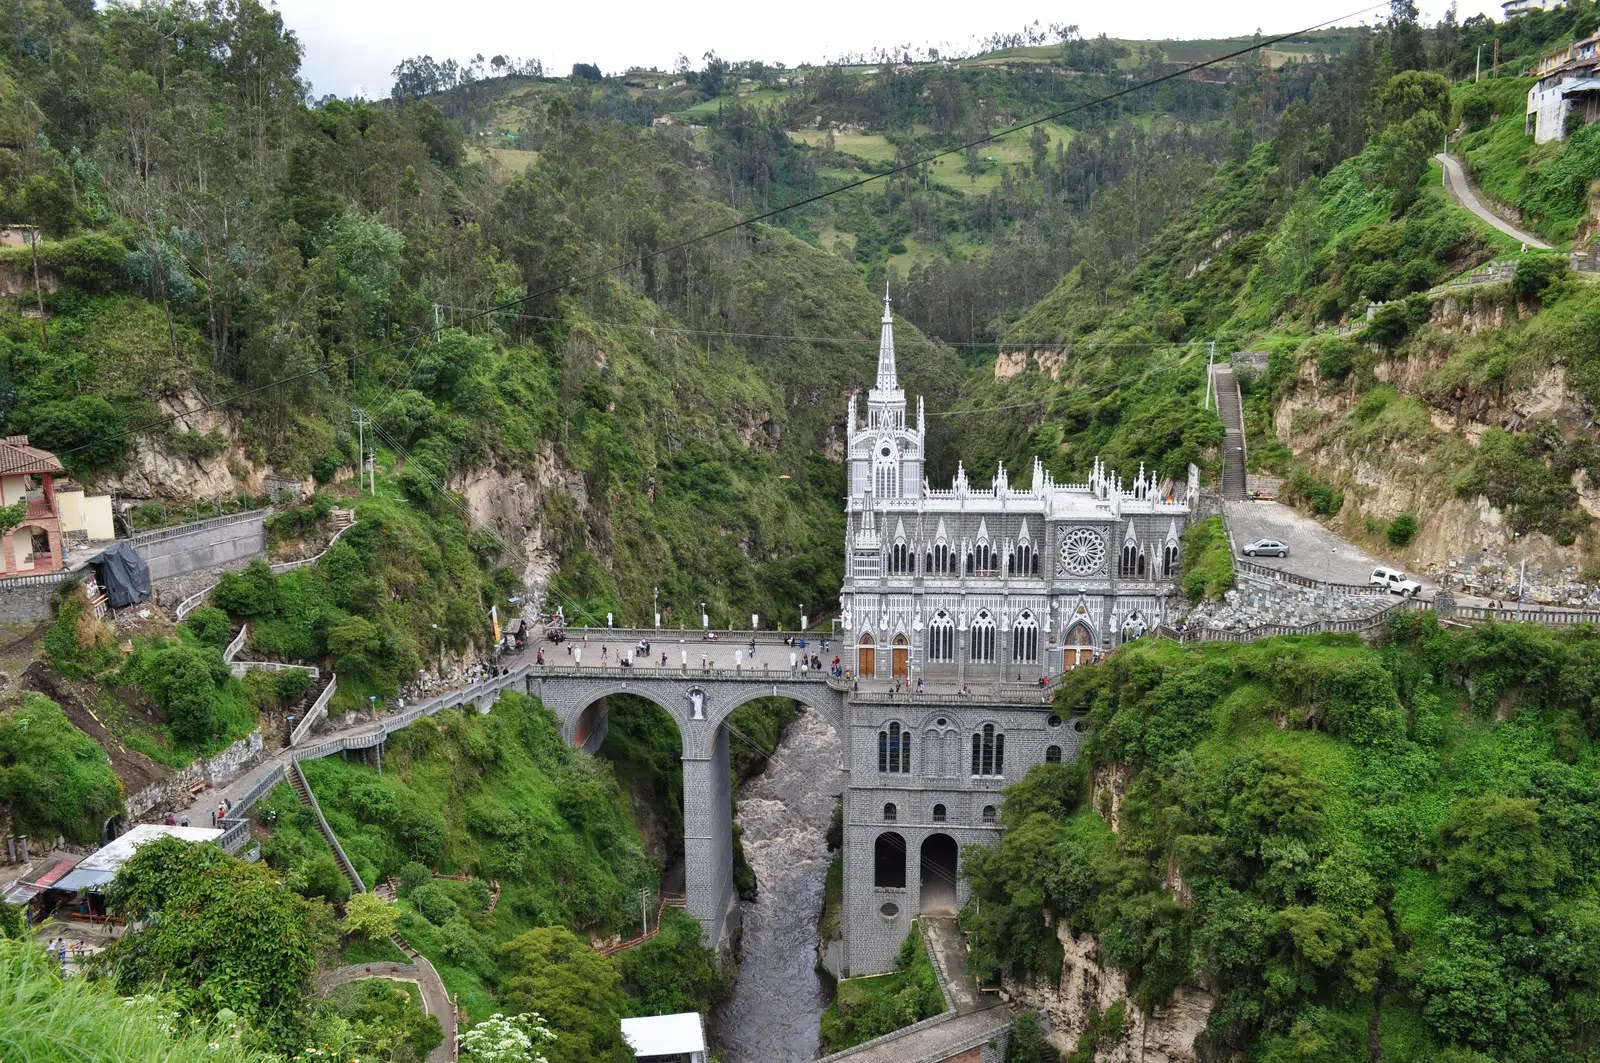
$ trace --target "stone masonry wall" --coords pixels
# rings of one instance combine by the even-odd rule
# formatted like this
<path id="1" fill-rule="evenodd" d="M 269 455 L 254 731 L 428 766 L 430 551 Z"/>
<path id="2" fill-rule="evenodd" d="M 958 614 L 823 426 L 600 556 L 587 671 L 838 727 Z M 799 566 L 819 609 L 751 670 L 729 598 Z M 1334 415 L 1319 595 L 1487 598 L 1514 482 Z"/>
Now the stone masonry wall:
<path id="1" fill-rule="evenodd" d="M 189 804 L 188 789 L 197 783 L 205 782 L 217 788 L 261 762 L 265 754 L 262 733 L 258 728 L 212 758 L 196 761 L 126 799 L 127 812 L 130 822 L 148 814 L 158 816 L 169 808 Z"/>
<path id="2" fill-rule="evenodd" d="M 164 580 L 190 572 L 227 567 L 230 563 L 264 555 L 266 550 L 265 509 L 137 535 L 127 540 L 149 567 L 152 581 Z"/>

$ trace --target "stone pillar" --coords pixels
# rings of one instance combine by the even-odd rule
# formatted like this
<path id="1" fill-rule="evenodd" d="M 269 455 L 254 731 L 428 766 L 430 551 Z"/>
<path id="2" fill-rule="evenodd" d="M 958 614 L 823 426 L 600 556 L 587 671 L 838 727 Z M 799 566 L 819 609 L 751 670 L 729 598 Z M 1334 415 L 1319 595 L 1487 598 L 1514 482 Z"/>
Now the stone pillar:
<path id="1" fill-rule="evenodd" d="M 1433 608 L 1440 620 L 1449 619 L 1453 612 L 1453 594 L 1441 588 L 1434 596 Z"/>
<path id="2" fill-rule="evenodd" d="M 686 748 L 683 761 L 684 827 L 687 908 L 702 926 L 702 944 L 713 949 L 721 944 L 726 916 L 733 897 L 732 820 L 728 734 L 726 727 L 719 726 L 708 750 Z"/>

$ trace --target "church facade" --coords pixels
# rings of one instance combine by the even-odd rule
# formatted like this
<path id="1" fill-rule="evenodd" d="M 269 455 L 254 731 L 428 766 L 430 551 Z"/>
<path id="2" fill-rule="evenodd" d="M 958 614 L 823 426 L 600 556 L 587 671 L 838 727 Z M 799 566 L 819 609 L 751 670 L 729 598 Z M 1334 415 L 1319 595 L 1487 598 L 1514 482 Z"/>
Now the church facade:
<path id="1" fill-rule="evenodd" d="M 897 382 L 891 315 L 886 297 L 875 386 L 869 391 L 864 421 L 852 396 L 848 419 L 847 565 L 840 606 L 848 665 L 868 689 L 874 680 L 924 681 L 942 686 L 1002 681 L 1038 683 L 1144 632 L 1165 620 L 1179 577 L 1182 539 L 1197 500 L 1197 470 L 1191 465 L 1186 483 L 1161 485 L 1141 467 L 1129 482 L 1097 461 L 1085 483 L 1057 484 L 1036 458 L 1024 485 L 1013 485 L 1002 464 L 987 485 L 973 484 L 962 466 L 948 489 L 931 489 L 924 475 L 925 411 L 919 398 L 915 426 L 908 422 L 906 395 Z"/>
<path id="2" fill-rule="evenodd" d="M 892 319 L 886 296 L 875 385 L 868 392 L 864 420 L 852 398 L 848 421 L 847 562 L 838 635 L 845 663 L 857 676 L 846 702 L 849 781 L 844 800 L 844 972 L 857 976 L 889 970 L 918 913 L 956 910 L 969 899 L 958 856 L 961 845 L 998 842 L 1001 792 L 1035 764 L 1076 759 L 1084 721 L 1061 719 L 1038 690 L 1039 680 L 1088 661 L 1163 621 L 1177 588 L 1182 541 L 1197 495 L 1197 471 L 1182 485 L 1160 485 L 1141 469 L 1128 484 L 1097 461 L 1086 483 L 1056 484 L 1036 460 L 1027 484 L 1014 487 L 1001 467 L 986 486 L 973 486 L 963 468 L 948 489 L 933 490 L 924 478 L 926 413 L 919 400 L 913 425 L 896 374 Z"/>

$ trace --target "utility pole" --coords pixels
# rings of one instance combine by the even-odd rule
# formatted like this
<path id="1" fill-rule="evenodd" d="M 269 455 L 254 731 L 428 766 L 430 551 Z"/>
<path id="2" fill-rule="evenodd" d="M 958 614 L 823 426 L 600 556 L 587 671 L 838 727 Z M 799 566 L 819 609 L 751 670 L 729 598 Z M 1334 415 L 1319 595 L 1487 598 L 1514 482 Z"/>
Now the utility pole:
<path id="1" fill-rule="evenodd" d="M 649 925 L 648 906 L 648 887 L 641 887 L 640 891 L 642 926 L 641 935 L 647 935 L 650 929 Z"/>
<path id="2" fill-rule="evenodd" d="M 1475 68 L 1474 83 L 1478 83 L 1481 79 L 1481 60 L 1482 46 L 1481 42 L 1477 47 L 1476 53 Z"/>
<path id="3" fill-rule="evenodd" d="M 364 443 L 364 429 L 367 422 L 367 416 L 363 409 L 355 409 L 358 426 L 358 465 L 357 486 L 359 490 L 363 472 L 368 468 L 368 458 Z M 370 493 L 375 496 L 375 452 L 371 466 Z"/>
<path id="4" fill-rule="evenodd" d="M 1497 37 L 1493 42 L 1492 63 L 1492 77 L 1498 77 L 1498 69 L 1500 50 L 1500 41 Z"/>
<path id="5" fill-rule="evenodd" d="M 1212 378 L 1215 354 L 1215 339 L 1208 343 L 1209 352 L 1208 357 L 1208 366 L 1205 393 L 1204 408 L 1209 410 L 1213 384 Z"/>

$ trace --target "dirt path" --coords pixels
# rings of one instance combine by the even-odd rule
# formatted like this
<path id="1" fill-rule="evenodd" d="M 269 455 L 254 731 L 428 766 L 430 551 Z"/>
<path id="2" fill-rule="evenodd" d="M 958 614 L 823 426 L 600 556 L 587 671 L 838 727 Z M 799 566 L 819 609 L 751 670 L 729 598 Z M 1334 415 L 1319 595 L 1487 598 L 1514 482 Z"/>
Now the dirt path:
<path id="1" fill-rule="evenodd" d="M 1500 218 L 1483 202 L 1471 185 L 1460 163 L 1452 157 L 1441 153 L 1434 157 L 1444 168 L 1446 186 L 1457 203 L 1496 229 L 1524 243 L 1530 248 L 1549 250 L 1552 245 L 1538 237 Z"/>

